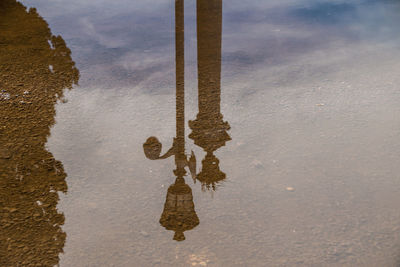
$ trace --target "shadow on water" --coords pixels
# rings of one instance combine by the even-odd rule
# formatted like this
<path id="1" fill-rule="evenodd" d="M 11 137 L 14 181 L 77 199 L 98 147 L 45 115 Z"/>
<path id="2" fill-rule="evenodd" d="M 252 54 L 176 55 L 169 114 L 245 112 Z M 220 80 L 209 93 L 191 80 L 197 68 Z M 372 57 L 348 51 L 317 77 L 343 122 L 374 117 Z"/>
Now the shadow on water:
<path id="1" fill-rule="evenodd" d="M 185 240 L 184 231 L 191 230 L 199 224 L 199 220 L 195 211 L 191 187 L 185 181 L 186 167 L 188 167 L 194 182 L 200 181 L 203 190 L 208 189 L 216 190 L 217 185 L 227 177 L 219 168 L 219 160 L 213 153 L 231 139 L 227 132 L 230 128 L 229 124 L 223 121 L 223 117 L 220 110 L 221 92 L 221 45 L 222 23 L 222 0 L 216 1 L 197 0 L 197 27 L 198 49 L 198 103 L 199 111 L 195 120 L 188 122 L 192 132 L 189 137 L 194 140 L 195 144 L 204 149 L 206 155 L 202 162 L 202 169 L 200 173 L 196 174 L 196 158 L 193 152 L 189 155 L 185 155 L 185 134 L 184 71 L 184 0 L 176 0 L 175 9 L 176 81 L 176 136 L 173 141 L 173 145 L 165 154 L 161 155 L 162 145 L 156 137 L 149 137 L 143 145 L 145 156 L 151 160 L 164 159 L 174 155 L 176 168 L 173 173 L 177 176 L 175 182 L 168 189 L 164 209 L 159 223 L 167 229 L 175 231 L 174 240 L 181 241 Z"/>
<path id="2" fill-rule="evenodd" d="M 70 51 L 61 37 L 52 35 L 47 22 L 33 9 L 26 10 L 26 7 L 14 0 L 1 0 L 0 5 L 0 195 L 0 266 L 53 266 L 59 264 L 59 255 L 63 250 L 66 234 L 61 228 L 65 219 L 63 214 L 59 213 L 56 206 L 59 200 L 58 192 L 67 193 L 66 175 L 62 163 L 54 159 L 53 155 L 45 149 L 45 145 L 50 134 L 50 128 L 55 122 L 55 104 L 63 98 L 63 91 L 78 83 L 79 72 L 71 58 Z"/>

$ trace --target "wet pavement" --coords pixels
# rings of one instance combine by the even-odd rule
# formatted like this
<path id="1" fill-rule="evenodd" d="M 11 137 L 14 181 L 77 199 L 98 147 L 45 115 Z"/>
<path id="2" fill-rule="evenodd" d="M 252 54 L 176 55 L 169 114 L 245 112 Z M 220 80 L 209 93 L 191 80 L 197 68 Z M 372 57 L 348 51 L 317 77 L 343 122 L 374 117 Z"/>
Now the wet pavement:
<path id="1" fill-rule="evenodd" d="M 269 1 L 209 0 L 103 1 L 1 0 L 0 8 L 0 266 L 376 266 L 398 266 L 400 262 L 400 116 L 400 3 L 396 1 L 356 0 L 352 1 L 294 0 Z"/>

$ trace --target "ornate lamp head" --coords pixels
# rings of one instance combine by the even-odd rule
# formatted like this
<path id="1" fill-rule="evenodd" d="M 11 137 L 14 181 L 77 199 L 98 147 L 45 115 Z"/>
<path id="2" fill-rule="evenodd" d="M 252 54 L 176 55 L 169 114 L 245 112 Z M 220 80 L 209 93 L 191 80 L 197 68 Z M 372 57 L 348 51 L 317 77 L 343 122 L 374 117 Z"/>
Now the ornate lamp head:
<path id="1" fill-rule="evenodd" d="M 163 212 L 160 219 L 160 224 L 168 230 L 172 230 L 175 232 L 173 240 L 180 241 L 185 240 L 184 231 L 191 230 L 199 224 L 199 220 L 195 210 L 191 188 L 185 183 L 184 177 L 186 173 L 185 167 L 189 167 L 193 179 L 195 179 L 196 163 L 195 156 L 193 152 L 188 160 L 184 150 L 184 140 L 182 139 L 174 138 L 172 147 L 163 155 L 161 155 L 162 145 L 156 137 L 149 137 L 143 145 L 145 156 L 151 160 L 164 159 L 171 156 L 175 156 L 175 160 L 176 168 L 173 172 L 177 177 L 174 184 L 169 187 L 167 194 Z"/>
<path id="2" fill-rule="evenodd" d="M 183 178 L 177 178 L 174 184 L 169 187 L 167 194 L 163 212 L 160 219 L 160 224 L 168 230 L 173 230 L 175 233 L 173 239 L 177 241 L 181 241 L 185 240 L 184 231 L 190 230 L 196 227 L 199 223 L 199 219 L 196 213 L 193 200 L 192 191 L 190 187 L 186 184 Z"/>
<path id="3" fill-rule="evenodd" d="M 205 157 L 202 161 L 202 168 L 201 172 L 197 175 L 197 179 L 201 182 L 203 190 L 208 189 L 216 190 L 217 184 L 224 180 L 226 178 L 226 174 L 220 170 L 219 165 L 219 161 L 217 157 L 211 153 L 208 152 Z"/>

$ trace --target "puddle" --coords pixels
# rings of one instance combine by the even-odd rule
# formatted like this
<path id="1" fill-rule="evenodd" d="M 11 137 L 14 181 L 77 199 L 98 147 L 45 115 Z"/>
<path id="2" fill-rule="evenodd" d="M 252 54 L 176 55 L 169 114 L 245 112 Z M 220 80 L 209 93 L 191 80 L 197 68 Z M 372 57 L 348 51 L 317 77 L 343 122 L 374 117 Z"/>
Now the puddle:
<path id="1" fill-rule="evenodd" d="M 400 185 L 399 178 L 400 96 L 398 88 L 400 63 L 399 4 L 395 1 L 255 1 L 222 0 L 168 1 L 96 1 L 2 0 L 0 6 L 0 266 L 398 266 L 400 246 L 399 221 Z"/>

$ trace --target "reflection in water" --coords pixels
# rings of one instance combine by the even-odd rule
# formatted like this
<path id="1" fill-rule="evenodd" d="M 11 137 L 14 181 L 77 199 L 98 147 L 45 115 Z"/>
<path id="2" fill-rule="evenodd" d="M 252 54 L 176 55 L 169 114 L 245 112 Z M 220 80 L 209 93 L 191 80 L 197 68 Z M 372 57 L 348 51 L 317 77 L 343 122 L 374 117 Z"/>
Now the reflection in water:
<path id="1" fill-rule="evenodd" d="M 203 148 L 207 153 L 202 162 L 202 171 L 196 175 L 196 161 L 193 151 L 188 161 L 185 151 L 185 125 L 184 102 L 184 0 L 175 0 L 176 38 L 176 137 L 171 148 L 163 155 L 161 155 L 162 146 L 156 137 L 149 137 L 143 146 L 146 157 L 153 160 L 166 158 L 174 155 L 176 167 L 174 173 L 177 177 L 175 183 L 169 187 L 163 213 L 159 222 L 167 229 L 175 231 L 174 240 L 181 241 L 185 239 L 183 232 L 192 229 L 200 223 L 195 211 L 191 189 L 185 182 L 184 177 L 186 173 L 185 167 L 189 167 L 193 179 L 202 182 L 202 188 L 215 189 L 217 183 L 225 179 L 225 174 L 219 168 L 219 161 L 213 153 L 231 139 L 227 132 L 230 128 L 229 124 L 223 121 L 223 117 L 220 111 L 221 89 L 220 82 L 221 78 L 221 44 L 222 22 L 222 0 L 210 1 L 197 0 L 198 60 L 199 83 L 198 87 L 199 109 L 196 120 L 188 122 L 192 132 L 189 137 L 194 140 L 195 144 Z"/>
<path id="2" fill-rule="evenodd" d="M 189 160 L 185 154 L 185 126 L 184 103 L 184 4 L 183 0 L 176 0 L 175 5 L 175 13 L 176 27 L 175 31 L 176 39 L 176 138 L 174 138 L 173 146 L 164 155 L 160 156 L 162 146 L 156 137 L 149 137 L 143 146 L 146 157 L 153 160 L 166 158 L 173 155 L 175 158 L 176 169 L 173 171 L 177 178 L 174 183 L 168 189 L 164 210 L 160 219 L 160 224 L 167 229 L 175 231 L 174 240 L 183 241 L 185 237 L 183 232 L 194 228 L 199 224 L 199 220 L 194 208 L 193 198 L 191 188 L 185 182 L 184 177 L 186 173 L 185 167 L 188 166 L 192 174 L 196 171 L 196 162 L 193 152 Z"/>
<path id="3" fill-rule="evenodd" d="M 52 154 L 46 150 L 45 145 L 50 134 L 50 128 L 55 122 L 55 105 L 63 96 L 63 90 L 78 82 L 79 73 L 71 59 L 70 51 L 61 37 L 52 35 L 47 24 L 37 13 L 35 9 L 26 10 L 24 6 L 14 0 L 1 0 L 0 5 L 0 266 L 53 266 L 59 263 L 59 254 L 63 251 L 66 235 L 61 228 L 64 222 L 64 215 L 57 211 L 58 191 L 67 192 L 66 175 L 61 162 L 55 160 Z"/>
<path id="4" fill-rule="evenodd" d="M 160 224 L 168 230 L 172 230 L 175 232 L 173 240 L 181 241 L 185 240 L 184 231 L 191 230 L 199 224 L 199 219 L 195 211 L 193 199 L 192 192 L 191 188 L 186 184 L 183 177 L 178 176 L 174 184 L 169 187 L 168 190 L 163 212 L 160 219 Z"/>
<path id="5" fill-rule="evenodd" d="M 222 0 L 216 0 L 212 1 L 204 0 L 197 0 L 197 17 L 198 59 L 198 105 L 199 111 L 194 121 L 189 121 L 189 125 L 193 132 L 188 136 L 194 140 L 195 144 L 203 148 L 207 153 L 205 157 L 202 161 L 202 171 L 197 175 L 197 179 L 202 183 L 202 187 L 215 190 L 217 183 L 225 179 L 225 174 L 219 168 L 219 160 L 213 153 L 231 139 L 227 132 L 230 128 L 229 124 L 223 121 L 223 117 L 220 110 L 221 90 L 221 45 L 222 23 Z"/>

